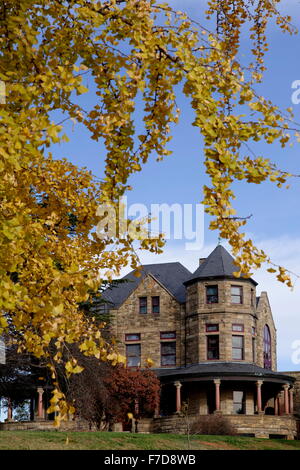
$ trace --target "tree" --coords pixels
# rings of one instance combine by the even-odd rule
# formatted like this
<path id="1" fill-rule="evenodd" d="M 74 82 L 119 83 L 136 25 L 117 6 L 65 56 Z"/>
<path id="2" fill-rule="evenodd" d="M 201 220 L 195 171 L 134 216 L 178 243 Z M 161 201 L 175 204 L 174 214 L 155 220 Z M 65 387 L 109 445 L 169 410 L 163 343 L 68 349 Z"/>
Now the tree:
<path id="1" fill-rule="evenodd" d="M 0 164 L 1 218 L 0 291 L 1 329 L 17 332 L 19 348 L 46 359 L 56 383 L 56 365 L 62 358 L 69 344 L 78 342 L 81 352 L 115 364 L 123 359 L 102 336 L 97 324 L 77 309 L 78 304 L 88 301 L 93 291 L 97 291 L 103 277 L 110 279 L 129 262 L 134 269 L 139 265 L 133 242 L 138 231 L 97 236 L 94 229 L 99 221 L 97 207 L 109 203 L 120 216 L 119 198 L 129 189 L 128 178 L 139 170 L 153 152 L 160 160 L 170 153 L 167 149 L 171 125 L 178 122 L 175 88 L 180 84 L 195 113 L 194 123 L 204 138 L 205 168 L 211 183 L 203 188 L 206 211 L 214 218 L 209 227 L 229 241 L 237 263 L 237 274 L 251 275 L 251 269 L 271 261 L 265 252 L 256 248 L 239 229 L 247 222 L 236 215 L 232 203 L 234 196 L 231 186 L 235 179 L 257 184 L 269 180 L 281 187 L 291 175 L 265 158 L 241 151 L 255 141 L 280 142 L 284 148 L 290 140 L 291 119 L 270 102 L 254 93 L 253 85 L 262 80 L 266 25 L 273 17 L 283 30 L 293 32 L 288 19 L 276 10 L 277 1 L 248 0 L 212 0 L 207 2 L 209 16 L 216 16 L 217 32 L 212 33 L 167 4 L 159 4 L 154 0 L 41 0 L 3 1 L 0 5 L 1 54 L 0 59 L 0 80 L 5 84 L 6 102 L 0 105 L 1 135 Z M 63 123 L 70 119 L 84 126 L 95 141 L 103 142 L 106 148 L 104 180 L 100 181 L 87 170 L 77 168 L 65 159 L 53 159 L 49 148 L 68 138 L 63 132 Z M 247 20 L 252 26 L 254 63 L 245 69 L 236 60 L 241 30 Z M 91 79 L 94 96 L 93 105 L 86 108 L 76 96 L 88 92 L 82 81 L 87 74 Z M 67 406 L 62 393 L 56 387 L 50 409 L 66 416 Z M 159 253 L 163 249 L 162 235 L 155 239 L 140 240 L 140 247 Z M 276 271 L 277 279 L 291 286 L 291 277 L 282 266 L 270 266 L 269 271 Z M 144 130 L 137 135 L 133 116 L 137 103 L 142 109 Z M 67 374 L 79 373 L 82 369 L 72 357 L 64 364 Z M 243 117 L 243 110 L 252 112 L 251 120 Z"/>
<path id="2" fill-rule="evenodd" d="M 68 401 L 73 403 L 76 411 L 77 418 L 82 419 L 95 426 L 99 429 L 111 429 L 112 424 L 119 422 L 124 422 L 128 421 L 128 413 L 132 414 L 136 420 L 153 415 L 159 402 L 160 390 L 160 382 L 156 375 L 149 368 L 132 370 L 119 364 L 113 367 L 107 363 L 100 361 L 94 357 L 86 357 L 74 350 L 73 354 L 84 368 L 80 374 L 71 375 L 69 378 L 65 376 L 63 367 L 61 368 L 60 379 L 60 388 L 65 394 Z"/>
<path id="3" fill-rule="evenodd" d="M 137 420 L 145 417 L 152 417 L 159 403 L 160 387 L 160 382 L 156 375 L 149 368 L 141 369 L 129 369 L 121 365 L 116 365 L 113 370 L 112 373 L 105 378 L 105 383 L 109 391 L 109 397 L 105 408 L 105 412 L 110 422 L 128 421 L 128 412 Z"/>

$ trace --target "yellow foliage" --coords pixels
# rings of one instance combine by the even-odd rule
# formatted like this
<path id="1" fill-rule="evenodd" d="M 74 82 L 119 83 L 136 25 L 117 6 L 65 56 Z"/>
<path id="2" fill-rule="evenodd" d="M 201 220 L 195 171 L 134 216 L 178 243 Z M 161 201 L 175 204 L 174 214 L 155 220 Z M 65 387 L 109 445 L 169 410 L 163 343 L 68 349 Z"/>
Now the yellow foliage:
<path id="1" fill-rule="evenodd" d="M 175 88 L 181 83 L 195 113 L 194 123 L 204 138 L 204 164 L 210 183 L 204 187 L 204 204 L 212 219 L 210 227 L 229 241 L 237 262 L 237 273 L 249 274 L 251 269 L 270 261 L 267 255 L 252 244 L 239 229 L 246 223 L 234 216 L 232 183 L 236 180 L 257 184 L 269 180 L 281 186 L 291 174 L 278 170 L 270 160 L 241 154 L 242 145 L 250 141 L 280 142 L 283 147 L 290 141 L 289 126 L 279 109 L 253 91 L 252 84 L 262 79 L 263 55 L 266 48 L 265 30 L 269 19 L 274 17 L 282 30 L 291 31 L 288 21 L 275 10 L 272 2 L 253 1 L 253 16 L 244 0 L 208 0 L 208 16 L 218 12 L 218 36 L 207 34 L 201 26 L 166 4 L 160 4 L 153 0 L 64 1 L 46 0 L 41 1 L 23 0 L 20 2 L 0 2 L 0 79 L 5 82 L 5 104 L 0 104 L 1 141 L 0 156 L 1 215 L 0 220 L 0 309 L 0 333 L 9 326 L 19 333 L 19 346 L 38 357 L 48 358 L 55 379 L 55 362 L 61 361 L 66 343 L 79 343 L 81 352 L 115 364 L 126 360 L 103 340 L 99 326 L 78 312 L 78 304 L 87 300 L 100 284 L 99 268 L 111 279 L 129 262 L 134 270 L 139 264 L 131 235 L 101 238 L 90 235 L 99 221 L 97 210 L 100 204 L 107 202 L 117 208 L 121 196 L 129 189 L 128 178 L 141 169 L 152 153 L 160 160 L 170 153 L 167 148 L 172 125 L 178 122 L 179 111 L 176 103 Z M 62 124 L 67 120 L 83 125 L 96 142 L 102 141 L 106 148 L 105 177 L 100 183 L 87 169 L 81 169 L 64 159 L 53 159 L 48 147 L 67 140 Z M 252 22 L 253 53 L 257 64 L 248 78 L 236 59 L 241 27 L 247 21 Z M 74 96 L 92 93 L 83 83 L 88 75 L 97 97 L 90 112 L 74 101 Z M 54 389 L 50 411 L 59 411 L 56 424 L 68 413 L 68 406 L 59 390 Z M 137 100 L 141 95 L 144 130 L 136 134 L 133 117 Z M 157 253 L 162 251 L 163 241 L 161 237 L 141 242 L 141 247 Z M 290 275 L 283 268 L 276 267 L 278 281 L 291 285 Z M 80 373 L 81 367 L 70 360 L 65 366 L 67 374 Z M 240 113 L 241 106 L 253 114 L 251 121 L 246 121 Z M 55 357 L 51 357 L 50 344 L 56 347 Z M 58 122 L 53 122 L 53 115 L 62 115 Z"/>

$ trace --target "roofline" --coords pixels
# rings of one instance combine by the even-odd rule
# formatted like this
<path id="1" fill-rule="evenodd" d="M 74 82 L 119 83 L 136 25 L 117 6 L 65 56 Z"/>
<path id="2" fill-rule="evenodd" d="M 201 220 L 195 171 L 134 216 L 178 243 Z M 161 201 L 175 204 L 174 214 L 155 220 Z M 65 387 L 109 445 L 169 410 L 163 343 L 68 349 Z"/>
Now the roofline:
<path id="1" fill-rule="evenodd" d="M 119 309 L 128 299 L 137 289 L 140 285 L 142 281 L 143 281 L 148 277 L 146 276 L 151 276 L 153 280 L 159 284 L 176 302 L 180 304 L 180 305 L 185 304 L 185 301 L 181 302 L 178 300 L 176 298 L 167 288 L 164 284 L 160 281 L 150 272 L 148 272 L 144 271 L 144 275 L 143 275 L 138 278 L 138 282 L 136 286 L 130 292 L 123 301 L 117 304 L 110 301 L 109 303 L 113 305 L 115 310 Z M 163 264 L 173 264 L 171 263 L 160 263 Z M 130 279 L 128 282 L 131 283 Z"/>
<path id="2" fill-rule="evenodd" d="M 253 283 L 256 286 L 259 284 L 254 280 L 251 278 L 241 278 L 243 277 L 238 278 L 234 276 L 226 275 L 221 275 L 217 276 L 214 276 L 198 277 L 190 279 L 182 283 L 186 286 L 191 284 L 195 282 L 204 281 L 208 281 L 216 279 L 232 279 L 237 281 L 238 282 L 245 282 L 249 281 Z"/>
<path id="3" fill-rule="evenodd" d="M 267 371 L 265 375 L 263 372 L 265 370 L 252 363 L 244 363 L 252 365 L 263 371 L 236 371 L 214 371 L 216 372 L 208 371 L 193 371 L 187 372 L 188 368 L 198 365 L 207 365 L 211 363 L 205 361 L 205 363 L 193 364 L 186 367 L 182 367 L 171 369 L 166 368 L 154 369 L 154 371 L 162 381 L 172 381 L 179 379 L 182 381 L 197 381 L 213 380 L 216 378 L 224 378 L 224 380 L 239 380 L 256 381 L 260 379 L 264 380 L 265 382 L 288 383 L 293 383 L 297 380 L 295 377 L 287 375 L 281 372 L 273 371 Z M 171 373 L 164 375 L 159 373 L 164 371 Z M 219 364 L 221 365 L 225 363 L 221 360 Z"/>

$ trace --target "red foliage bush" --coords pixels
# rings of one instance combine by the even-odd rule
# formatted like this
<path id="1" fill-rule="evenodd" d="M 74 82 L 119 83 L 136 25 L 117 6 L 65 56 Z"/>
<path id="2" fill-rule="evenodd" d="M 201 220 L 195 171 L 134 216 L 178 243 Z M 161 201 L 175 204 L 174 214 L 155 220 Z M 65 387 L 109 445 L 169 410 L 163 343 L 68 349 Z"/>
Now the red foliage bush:
<path id="1" fill-rule="evenodd" d="M 105 378 L 104 382 L 109 391 L 109 400 L 106 407 L 106 413 L 110 415 L 113 422 L 127 420 L 127 413 L 132 413 L 137 420 L 143 417 L 152 416 L 159 402 L 160 382 L 156 375 L 150 369 L 130 369 L 121 365 L 115 367 L 109 377 Z"/>

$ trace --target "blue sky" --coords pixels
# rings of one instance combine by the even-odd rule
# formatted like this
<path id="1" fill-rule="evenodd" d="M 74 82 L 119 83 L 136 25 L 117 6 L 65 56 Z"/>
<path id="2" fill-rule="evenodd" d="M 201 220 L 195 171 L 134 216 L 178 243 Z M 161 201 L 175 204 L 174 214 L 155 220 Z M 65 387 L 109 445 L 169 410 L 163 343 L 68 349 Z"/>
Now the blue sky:
<path id="1" fill-rule="evenodd" d="M 130 179 L 133 189 L 127 196 L 129 203 L 143 203 L 149 206 L 154 203 L 187 203 L 195 205 L 202 200 L 202 184 L 207 181 L 203 165 L 202 140 L 197 129 L 191 126 L 193 115 L 187 100 L 179 94 L 178 100 L 181 111 L 180 124 L 176 126 L 169 148 L 174 152 L 162 162 L 156 162 L 155 156 L 147 163 L 141 172 Z M 299 199 L 300 179 L 293 179 L 289 190 L 276 188 L 270 184 L 259 185 L 239 184 L 235 186 L 238 196 L 235 206 L 241 216 L 253 215 L 247 226 L 248 233 L 260 247 L 270 254 L 274 262 L 300 274 L 300 208 Z M 293 105 L 291 101 L 292 90 L 291 85 L 294 80 L 300 80 L 299 52 L 300 46 L 300 35 L 292 36 L 282 33 L 274 24 L 267 29 L 270 48 L 266 55 L 267 70 L 263 82 L 257 89 L 260 94 L 269 98 L 282 108 L 293 106 L 296 121 L 300 122 L 300 105 Z M 252 275 L 259 283 L 258 292 L 263 290 L 268 292 L 277 328 L 278 340 L 278 370 L 300 370 L 300 364 L 292 363 L 293 342 L 300 339 L 300 278 L 296 284 L 293 292 L 286 287 L 281 285 L 269 274 L 261 270 Z M 103 176 L 105 153 L 103 145 L 90 139 L 88 133 L 78 125 L 67 124 L 65 128 L 71 141 L 51 149 L 56 158 L 65 157 L 80 166 L 86 166 L 99 176 Z M 179 261 L 192 271 L 196 269 L 199 258 L 208 255 L 218 242 L 218 234 L 208 229 L 209 218 L 205 217 L 204 224 L 204 248 L 198 252 L 186 251 L 184 241 L 168 241 L 163 254 L 159 256 L 142 253 L 141 260 L 145 263 L 172 261 Z M 300 174 L 299 144 L 292 148 L 281 149 L 278 145 L 270 146 L 256 143 L 255 152 L 276 161 L 279 167 Z M 169 3 L 177 9 L 185 11 L 202 24 L 206 24 L 203 13 L 206 0 L 174 0 Z M 296 0 L 283 0 L 281 10 L 292 15 L 294 24 L 300 29 L 300 2 Z M 92 103 L 95 98 L 91 93 L 80 96 L 81 103 Z M 242 51 L 247 51 L 248 40 L 245 32 L 242 43 Z M 85 85 L 92 86 L 87 77 Z M 249 57 L 241 55 L 243 61 Z"/>

